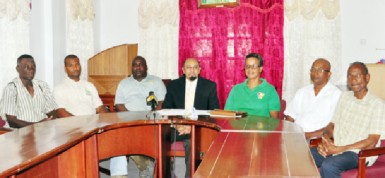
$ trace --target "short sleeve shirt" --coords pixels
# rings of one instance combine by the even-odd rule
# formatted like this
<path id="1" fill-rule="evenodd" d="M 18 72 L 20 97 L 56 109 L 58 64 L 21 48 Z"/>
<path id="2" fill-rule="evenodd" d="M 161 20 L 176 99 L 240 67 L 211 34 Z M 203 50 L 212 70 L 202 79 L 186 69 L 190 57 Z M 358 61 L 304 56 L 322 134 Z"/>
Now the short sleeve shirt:
<path id="1" fill-rule="evenodd" d="M 280 111 L 280 101 L 279 96 L 276 91 L 275 88 L 264 79 L 262 79 L 262 83 L 253 89 L 250 89 L 247 85 L 247 79 L 242 83 L 238 84 L 234 86 L 230 93 L 226 102 L 225 109 L 230 110 L 244 111 L 251 115 L 256 115 L 261 116 L 270 117 L 270 111 Z"/>
<path id="2" fill-rule="evenodd" d="M 75 81 L 69 78 L 67 78 L 64 80 L 54 88 L 54 96 L 59 108 L 64 108 L 69 112 L 74 115 L 90 115 L 96 113 L 96 109 L 103 104 L 94 85 L 87 81 L 83 80 Z"/>
<path id="3" fill-rule="evenodd" d="M 142 111 L 151 110 L 151 106 L 147 106 L 146 98 L 149 94 L 150 91 L 153 91 L 158 101 L 163 101 L 166 93 L 166 89 L 162 80 L 158 77 L 151 75 L 146 75 L 148 76 L 140 81 L 135 80 L 133 77 L 129 77 L 122 80 L 118 85 L 115 97 L 115 104 L 124 104 L 128 111 Z"/>
<path id="4" fill-rule="evenodd" d="M 18 76 L 4 88 L 3 94 L 1 102 L 2 110 L 3 114 L 11 115 L 17 117 L 17 119 L 29 122 L 37 122 L 42 120 L 47 117 L 46 113 L 48 113 L 58 108 L 53 96 L 53 95 L 48 86 L 45 82 L 35 79 L 32 80 L 34 92 L 33 96 L 28 92 L 26 88 Z"/>

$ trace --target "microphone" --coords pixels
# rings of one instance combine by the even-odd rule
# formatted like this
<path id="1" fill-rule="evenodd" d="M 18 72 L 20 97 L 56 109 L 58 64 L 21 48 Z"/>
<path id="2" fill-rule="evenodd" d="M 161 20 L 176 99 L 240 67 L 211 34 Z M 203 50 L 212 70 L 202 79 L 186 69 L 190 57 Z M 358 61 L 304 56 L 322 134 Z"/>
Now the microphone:
<path id="1" fill-rule="evenodd" d="M 155 111 L 156 106 L 158 106 L 158 102 L 155 96 L 153 91 L 151 91 L 150 90 L 149 95 L 146 99 L 147 105 L 150 106 L 151 104 L 151 110 L 154 111 Z"/>

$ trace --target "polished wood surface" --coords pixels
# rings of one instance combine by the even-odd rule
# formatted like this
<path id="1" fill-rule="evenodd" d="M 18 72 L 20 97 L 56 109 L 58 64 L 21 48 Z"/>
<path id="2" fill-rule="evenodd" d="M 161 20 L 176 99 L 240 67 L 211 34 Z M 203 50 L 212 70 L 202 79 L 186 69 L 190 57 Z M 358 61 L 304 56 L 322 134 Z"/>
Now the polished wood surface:
<path id="1" fill-rule="evenodd" d="M 274 119 L 266 117 L 256 116 L 248 116 L 244 118 L 229 117 L 231 118 L 212 117 L 199 119 L 199 120 L 217 124 L 221 128 L 221 132 L 261 132 L 265 131 L 272 132 L 302 132 L 301 128 L 294 124 L 290 122 L 283 121 L 278 119 Z"/>
<path id="2" fill-rule="evenodd" d="M 293 123 L 275 119 L 254 116 L 250 116 L 246 118 L 214 119 L 214 122 L 221 126 L 221 131 L 213 142 L 193 177 L 320 177 L 302 131 Z"/>
<path id="3" fill-rule="evenodd" d="M 284 121 L 267 118 L 250 116 L 246 118 L 218 118 L 202 117 L 197 121 L 181 119 L 177 117 L 166 117 L 159 119 L 146 119 L 146 112 L 121 112 L 117 113 L 103 113 L 99 115 L 79 116 L 53 120 L 32 125 L 0 135 L 0 177 L 14 176 L 19 177 L 99 177 L 98 162 L 114 156 L 130 154 L 142 154 L 155 158 L 157 162 L 155 174 L 159 177 L 166 177 L 167 155 L 171 150 L 170 131 L 170 125 L 192 125 L 191 137 L 192 143 L 192 160 L 204 159 L 194 174 L 196 160 L 192 164 L 192 174 L 196 177 L 214 177 L 233 176 L 280 177 L 284 176 L 313 177 L 319 176 L 309 152 L 303 133 L 291 123 Z"/>
<path id="4" fill-rule="evenodd" d="M 219 127 L 212 123 L 172 118 L 166 118 L 154 120 L 150 120 L 146 119 L 146 112 L 121 112 L 117 113 L 103 113 L 99 115 L 79 116 L 65 118 L 39 123 L 19 129 L 0 135 L 0 177 L 4 177 L 16 175 L 18 177 L 98 177 L 98 161 L 115 156 L 129 154 L 141 154 L 156 158 L 158 170 L 156 172 L 159 177 L 164 177 L 165 172 L 165 162 L 164 158 L 169 150 L 171 143 L 167 132 L 172 124 L 192 125 L 194 132 L 201 132 L 201 135 L 207 135 L 204 133 L 217 133 Z M 199 145 L 200 147 L 195 149 L 205 152 L 212 141 L 205 138 L 201 140 L 209 143 L 200 143 L 200 141 L 194 141 L 194 146 Z M 215 136 L 211 136 L 207 138 L 215 138 Z"/>

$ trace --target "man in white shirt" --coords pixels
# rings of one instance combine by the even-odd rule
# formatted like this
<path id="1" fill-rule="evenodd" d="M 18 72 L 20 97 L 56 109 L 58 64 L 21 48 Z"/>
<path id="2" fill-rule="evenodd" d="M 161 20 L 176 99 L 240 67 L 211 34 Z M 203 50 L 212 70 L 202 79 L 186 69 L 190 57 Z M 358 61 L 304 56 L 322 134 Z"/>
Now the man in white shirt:
<path id="1" fill-rule="evenodd" d="M 57 103 L 59 107 L 58 110 L 58 116 L 63 117 L 85 115 L 89 115 L 93 114 L 106 112 L 105 108 L 102 102 L 94 85 L 88 81 L 80 79 L 81 69 L 79 58 L 75 55 L 67 55 L 64 60 L 65 68 L 68 78 L 65 79 L 54 88 L 54 96 Z"/>
<path id="2" fill-rule="evenodd" d="M 334 113 L 335 108 L 341 93 L 341 92 L 336 86 L 332 85 L 329 81 L 331 74 L 331 67 L 329 61 L 323 58 L 319 58 L 313 62 L 313 64 L 310 70 L 310 76 L 312 84 L 304 87 L 297 91 L 294 98 L 288 105 L 288 106 L 284 112 L 286 116 L 286 120 L 291 121 L 300 126 L 301 126 L 305 133 L 305 137 L 308 139 L 314 137 L 320 137 L 324 129 L 330 121 Z"/>

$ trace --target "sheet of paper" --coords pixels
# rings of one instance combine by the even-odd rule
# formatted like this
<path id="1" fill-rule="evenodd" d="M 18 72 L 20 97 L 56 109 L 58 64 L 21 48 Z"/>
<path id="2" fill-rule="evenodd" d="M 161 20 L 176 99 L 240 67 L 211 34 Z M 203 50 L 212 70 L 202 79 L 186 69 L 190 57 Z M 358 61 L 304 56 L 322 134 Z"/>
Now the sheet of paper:
<path id="1" fill-rule="evenodd" d="M 176 115 L 180 116 L 184 116 L 186 113 L 184 109 L 162 109 L 157 111 L 160 115 L 165 116 Z M 209 111 L 207 110 L 195 110 L 195 112 L 199 115 L 210 115 Z"/>

